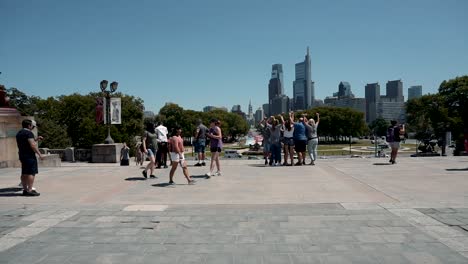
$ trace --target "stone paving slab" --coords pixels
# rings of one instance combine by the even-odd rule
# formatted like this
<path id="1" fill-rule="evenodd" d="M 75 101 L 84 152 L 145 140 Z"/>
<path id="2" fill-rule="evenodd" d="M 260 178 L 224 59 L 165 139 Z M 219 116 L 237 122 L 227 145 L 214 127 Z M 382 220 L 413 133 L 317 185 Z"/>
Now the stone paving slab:
<path id="1" fill-rule="evenodd" d="M 111 164 L 66 164 L 60 168 L 40 168 L 36 186 L 43 194 L 39 197 L 19 197 L 17 169 L 0 169 L 0 263 L 295 263 L 468 263 L 468 245 L 467 226 L 468 202 L 466 198 L 467 178 L 466 172 L 452 169 L 466 167 L 466 159 L 454 157 L 435 157 L 430 159 L 414 158 L 400 158 L 396 166 L 378 166 L 380 159 L 341 159 L 319 160 L 316 166 L 288 167 L 265 167 L 257 161 L 222 160 L 223 176 L 206 179 L 203 175 L 207 168 L 189 167 L 190 172 L 199 180 L 195 186 L 185 185 L 180 170 L 176 176 L 177 186 L 166 186 L 168 170 L 156 170 L 160 179 L 143 181 L 139 167 L 122 167 Z"/>

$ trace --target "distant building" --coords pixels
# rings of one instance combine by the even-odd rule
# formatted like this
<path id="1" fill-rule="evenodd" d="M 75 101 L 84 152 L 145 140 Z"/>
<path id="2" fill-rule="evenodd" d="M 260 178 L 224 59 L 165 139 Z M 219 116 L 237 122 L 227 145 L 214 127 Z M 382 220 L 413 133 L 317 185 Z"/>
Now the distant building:
<path id="1" fill-rule="evenodd" d="M 263 119 L 264 115 L 265 117 L 263 109 L 260 106 L 256 111 L 254 115 L 255 119 L 255 121 L 257 124 Z"/>
<path id="2" fill-rule="evenodd" d="M 328 106 L 338 107 L 343 108 L 350 108 L 363 113 L 364 115 L 364 119 L 365 121 L 366 111 L 366 102 L 365 98 L 359 98 L 345 97 L 341 98 L 337 97 L 328 97 L 324 100 L 324 104 Z"/>
<path id="3" fill-rule="evenodd" d="M 403 82 L 402 84 L 401 80 L 395 80 L 393 81 L 388 81 L 386 85 L 386 93 L 385 97 L 388 98 L 394 99 L 397 101 L 404 101 L 403 90 Z"/>
<path id="4" fill-rule="evenodd" d="M 203 108 L 203 112 L 209 112 L 215 110 L 222 110 L 227 112 L 228 111 L 226 107 L 222 107 L 210 106 L 206 106 Z"/>
<path id="5" fill-rule="evenodd" d="M 369 123 L 373 122 L 378 116 L 378 103 L 380 100 L 380 87 L 379 83 L 370 83 L 365 86 L 365 90 L 366 110 L 366 122 Z"/>
<path id="6" fill-rule="evenodd" d="M 250 99 L 249 101 L 248 112 L 246 116 L 246 120 L 247 122 L 250 126 L 254 126 L 255 124 L 255 120 L 253 112 L 253 108 L 252 107 Z"/>
<path id="7" fill-rule="evenodd" d="M 263 107 L 264 115 L 266 116 L 270 116 L 270 105 L 268 104 L 263 104 L 262 109 Z"/>
<path id="8" fill-rule="evenodd" d="M 307 53 L 304 61 L 299 63 L 295 64 L 295 79 L 293 82 L 293 96 L 294 106 L 295 110 L 303 110 L 307 109 L 311 107 L 315 99 L 314 89 L 313 88 L 313 84 L 311 80 L 311 62 L 309 53 L 309 49 L 307 46 Z"/>
<path id="9" fill-rule="evenodd" d="M 268 92 L 269 96 L 268 95 L 269 103 L 271 103 L 272 102 L 274 98 L 283 94 L 284 90 L 283 85 L 284 87 L 283 80 L 283 73 L 282 64 L 273 64 L 272 67 L 271 78 L 269 82 L 268 88 Z"/>
<path id="10" fill-rule="evenodd" d="M 351 90 L 351 85 L 347 82 L 345 82 L 341 81 L 338 87 L 339 88 L 337 93 L 334 93 L 333 96 L 336 97 L 340 98 L 343 97 L 354 97 L 354 95 Z"/>
<path id="11" fill-rule="evenodd" d="M 416 85 L 418 86 L 412 86 L 408 88 L 408 100 L 419 98 L 422 96 L 422 86 L 420 85 Z"/>
<path id="12" fill-rule="evenodd" d="M 231 112 L 242 112 L 241 107 L 241 105 L 233 105 L 232 110 L 231 108 Z"/>
<path id="13" fill-rule="evenodd" d="M 378 111 L 377 115 L 387 121 L 396 120 L 401 123 L 405 121 L 405 104 L 404 102 L 391 97 L 381 97 L 380 101 L 378 103 Z"/>
<path id="14" fill-rule="evenodd" d="M 289 101 L 289 97 L 285 95 L 281 95 L 276 97 L 275 97 L 270 105 L 271 109 L 270 110 L 270 115 L 276 115 L 284 113 L 288 113 L 290 109 L 289 107 L 290 103 Z"/>

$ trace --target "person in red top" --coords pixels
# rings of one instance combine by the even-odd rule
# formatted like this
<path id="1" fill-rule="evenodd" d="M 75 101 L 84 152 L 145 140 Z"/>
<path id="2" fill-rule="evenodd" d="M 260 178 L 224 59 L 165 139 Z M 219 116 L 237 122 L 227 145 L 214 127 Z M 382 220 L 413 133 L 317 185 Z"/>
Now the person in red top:
<path id="1" fill-rule="evenodd" d="M 189 185 L 192 185 L 196 182 L 190 178 L 187 166 L 184 155 L 184 151 L 183 140 L 181 137 L 182 128 L 176 128 L 173 135 L 170 139 L 171 152 L 170 152 L 172 163 L 172 165 L 169 176 L 169 184 L 175 184 L 173 180 L 174 174 L 179 164 L 182 167 L 184 175 L 187 180 Z"/>

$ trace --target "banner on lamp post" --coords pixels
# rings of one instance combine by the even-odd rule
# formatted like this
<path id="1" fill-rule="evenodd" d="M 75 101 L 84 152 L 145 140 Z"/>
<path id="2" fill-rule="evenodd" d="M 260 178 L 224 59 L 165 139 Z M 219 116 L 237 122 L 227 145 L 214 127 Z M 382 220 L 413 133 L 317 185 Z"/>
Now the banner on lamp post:
<path id="1" fill-rule="evenodd" d="M 107 106 L 107 99 L 106 97 L 102 97 L 103 105 L 103 124 L 108 124 L 109 120 L 108 121 Z"/>
<path id="2" fill-rule="evenodd" d="M 111 124 L 121 124 L 121 98 L 110 98 L 110 108 Z"/>

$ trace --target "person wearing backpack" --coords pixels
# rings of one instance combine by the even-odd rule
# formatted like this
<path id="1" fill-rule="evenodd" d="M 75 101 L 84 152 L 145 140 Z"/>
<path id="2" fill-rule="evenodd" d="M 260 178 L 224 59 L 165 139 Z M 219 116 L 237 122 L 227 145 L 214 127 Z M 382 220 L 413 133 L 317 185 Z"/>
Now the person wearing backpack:
<path id="1" fill-rule="evenodd" d="M 404 126 L 405 125 L 399 126 L 397 125 L 397 121 L 393 120 L 392 119 L 391 124 L 387 130 L 387 133 L 386 140 L 389 144 L 391 148 L 391 157 L 389 161 L 392 165 L 396 163 L 396 159 L 398 152 L 399 147 L 400 149 L 400 135 L 405 133 Z"/>

